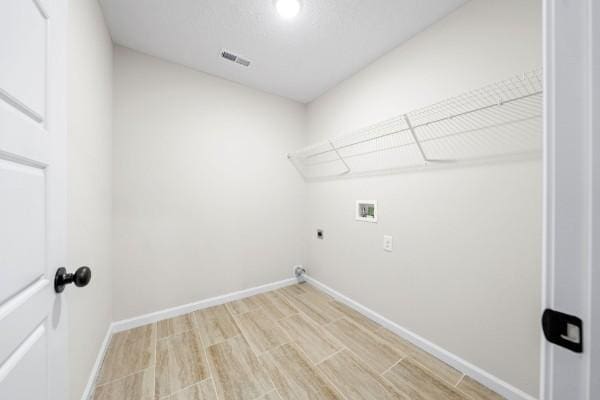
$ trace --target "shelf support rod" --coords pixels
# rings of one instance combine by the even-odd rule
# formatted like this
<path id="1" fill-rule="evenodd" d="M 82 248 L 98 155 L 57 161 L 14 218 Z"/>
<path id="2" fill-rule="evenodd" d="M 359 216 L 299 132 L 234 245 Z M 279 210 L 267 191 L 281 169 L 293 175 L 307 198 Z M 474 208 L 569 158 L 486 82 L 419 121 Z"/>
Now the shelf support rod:
<path id="1" fill-rule="evenodd" d="M 289 153 L 288 152 L 287 157 L 288 159 L 296 169 L 298 172 L 305 180 L 309 178 L 308 177 L 303 171 L 296 161 L 296 158 Z"/>
<path id="2" fill-rule="evenodd" d="M 410 121 L 407 114 L 404 114 L 404 119 L 407 125 L 415 143 L 425 163 L 427 163 L 431 161 L 432 160 L 429 160 L 425 153 L 423 148 L 415 132 L 415 130 Z"/>
<path id="3" fill-rule="evenodd" d="M 350 173 L 351 171 L 351 169 L 347 163 L 340 154 L 338 150 L 335 146 L 331 140 L 328 141 L 332 149 L 335 153 L 339 159 L 344 165 L 346 169 L 347 170 L 343 172 L 339 175 L 344 175 Z"/>

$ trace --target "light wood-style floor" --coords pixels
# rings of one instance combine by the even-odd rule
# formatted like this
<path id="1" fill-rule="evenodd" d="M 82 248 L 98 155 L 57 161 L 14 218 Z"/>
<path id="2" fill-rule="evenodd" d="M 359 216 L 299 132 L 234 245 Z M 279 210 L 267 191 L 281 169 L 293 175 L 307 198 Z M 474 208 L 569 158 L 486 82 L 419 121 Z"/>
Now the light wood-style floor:
<path id="1" fill-rule="evenodd" d="M 308 284 L 288 286 L 288 287 L 115 334 L 112 339 L 97 380 L 93 400 L 256 400 L 318 399 L 373 400 L 401 399 L 422 400 L 497 400 L 502 398 L 477 382 Z"/>

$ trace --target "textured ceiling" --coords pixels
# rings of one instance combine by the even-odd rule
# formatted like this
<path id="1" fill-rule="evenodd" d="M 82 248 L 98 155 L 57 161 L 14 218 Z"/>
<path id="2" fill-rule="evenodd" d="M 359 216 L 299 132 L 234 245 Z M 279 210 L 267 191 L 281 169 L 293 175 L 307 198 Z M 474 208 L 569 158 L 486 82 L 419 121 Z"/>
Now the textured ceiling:
<path id="1" fill-rule="evenodd" d="M 289 20 L 282 19 L 277 13 L 271 0 L 100 0 L 114 42 L 127 47 L 255 88 L 302 102 L 309 102 L 462 4 L 466 0 L 302 0 L 302 9 L 296 18 Z M 253 62 L 247 68 L 220 58 L 222 48 L 236 53 Z"/>

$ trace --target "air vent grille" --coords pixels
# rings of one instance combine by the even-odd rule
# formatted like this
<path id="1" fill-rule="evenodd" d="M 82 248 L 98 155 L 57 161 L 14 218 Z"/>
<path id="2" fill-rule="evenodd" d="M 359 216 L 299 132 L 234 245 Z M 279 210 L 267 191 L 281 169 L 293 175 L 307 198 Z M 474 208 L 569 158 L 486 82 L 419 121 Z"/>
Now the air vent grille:
<path id="1" fill-rule="evenodd" d="M 229 61 L 234 62 L 240 65 L 247 67 L 250 65 L 250 61 L 230 52 L 226 50 L 221 51 L 221 57 Z"/>

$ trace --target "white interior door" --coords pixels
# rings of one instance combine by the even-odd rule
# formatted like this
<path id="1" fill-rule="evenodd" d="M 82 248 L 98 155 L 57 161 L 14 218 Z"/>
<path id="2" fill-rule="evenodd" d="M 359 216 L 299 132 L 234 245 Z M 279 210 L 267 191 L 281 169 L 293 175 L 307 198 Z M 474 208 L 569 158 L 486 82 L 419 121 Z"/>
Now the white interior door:
<path id="1" fill-rule="evenodd" d="M 579 339 L 582 344 L 581 352 L 575 352 L 547 341 L 543 341 L 541 396 L 542 400 L 600 400 L 600 263 L 600 163 L 600 2 L 596 0 L 544 0 L 545 141 L 544 272 L 544 307 L 579 317 L 583 324 L 580 332 L 573 331 L 571 336 L 564 326 L 557 331 L 571 340 Z"/>
<path id="2" fill-rule="evenodd" d="M 65 102 L 66 0 L 0 0 L 0 399 L 13 400 L 61 400 L 67 398 L 66 342 L 66 310 L 63 298 L 55 294 L 53 285 L 54 271 L 65 262 L 65 146 L 66 127 Z"/>

